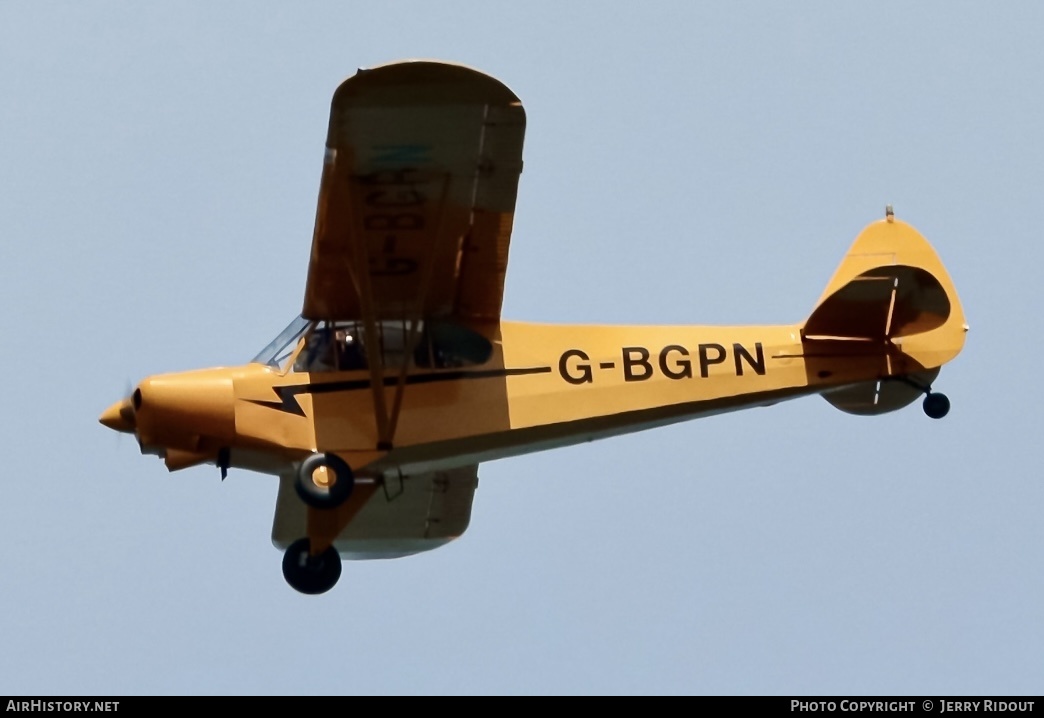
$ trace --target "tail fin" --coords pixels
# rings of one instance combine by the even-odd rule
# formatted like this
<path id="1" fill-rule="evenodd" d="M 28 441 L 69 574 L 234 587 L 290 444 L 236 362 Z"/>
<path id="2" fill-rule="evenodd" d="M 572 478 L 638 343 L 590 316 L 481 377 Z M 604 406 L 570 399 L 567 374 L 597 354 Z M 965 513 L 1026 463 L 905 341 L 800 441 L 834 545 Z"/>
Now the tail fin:
<path id="1" fill-rule="evenodd" d="M 915 387 L 931 385 L 941 366 L 954 358 L 962 349 L 968 327 L 954 285 L 935 251 L 916 229 L 888 214 L 887 219 L 870 224 L 855 240 L 802 329 L 802 336 L 811 376 L 844 386 L 823 396 L 835 406 L 850 413 L 875 414 L 897 409 L 917 399 L 921 392 Z M 875 380 L 854 384 L 845 382 L 846 367 L 853 377 L 877 374 Z M 891 377 L 905 377 L 905 383 L 884 381 Z M 839 357 L 848 359 L 839 371 Z"/>

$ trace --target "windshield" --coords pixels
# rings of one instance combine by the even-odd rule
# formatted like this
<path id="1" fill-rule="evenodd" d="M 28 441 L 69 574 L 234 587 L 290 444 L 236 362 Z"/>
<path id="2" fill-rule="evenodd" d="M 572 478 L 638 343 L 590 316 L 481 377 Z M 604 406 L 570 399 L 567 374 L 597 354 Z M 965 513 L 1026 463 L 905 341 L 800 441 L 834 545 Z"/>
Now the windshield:
<path id="1" fill-rule="evenodd" d="M 251 362 L 263 364 L 277 368 L 281 368 L 294 350 L 300 338 L 310 326 L 311 322 L 299 315 L 274 339 L 260 352 L 253 358 Z"/>

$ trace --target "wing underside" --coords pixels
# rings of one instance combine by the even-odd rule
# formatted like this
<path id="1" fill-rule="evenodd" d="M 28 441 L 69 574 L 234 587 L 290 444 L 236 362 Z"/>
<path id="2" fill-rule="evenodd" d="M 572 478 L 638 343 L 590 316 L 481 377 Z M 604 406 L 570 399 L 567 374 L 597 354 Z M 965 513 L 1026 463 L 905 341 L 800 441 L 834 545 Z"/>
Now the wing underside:
<path id="1" fill-rule="evenodd" d="M 358 508 L 334 541 L 334 546 L 344 559 L 368 559 L 400 557 L 437 548 L 462 535 L 469 524 L 474 493 L 477 486 L 477 465 L 457 469 L 389 479 L 372 491 L 358 485 L 349 502 L 358 502 Z M 293 486 L 293 474 L 281 475 L 272 535 L 273 543 L 282 550 L 307 533 L 308 510 L 298 497 Z"/>
<path id="2" fill-rule="evenodd" d="M 359 323 L 350 333 L 354 342 L 361 337 L 372 395 L 378 452 L 392 449 L 410 361 L 389 361 L 388 339 L 398 328 L 403 340 L 396 356 L 414 357 L 423 325 L 430 339 L 440 330 L 456 337 L 452 324 L 481 333 L 488 346 L 500 314 L 522 154 L 526 115 L 517 97 L 498 80 L 466 67 L 441 62 L 407 61 L 360 71 L 340 85 L 333 97 L 302 316 L 328 328 L 335 323 Z M 462 534 L 467 527 L 477 478 L 477 465 L 454 470 L 357 483 L 350 499 L 330 513 L 306 508 L 294 490 L 292 473 L 281 477 L 273 534 L 273 542 L 281 548 L 304 536 L 330 536 L 343 558 L 382 558 L 406 555 L 435 548 Z M 317 428 L 323 418 L 313 403 Z"/>
<path id="3" fill-rule="evenodd" d="M 499 319 L 521 160 L 525 113 L 517 97 L 498 80 L 460 65 L 419 61 L 398 63 L 360 72 L 340 85 L 333 99 L 303 313 L 309 319 L 348 320 L 405 320 L 434 317 L 453 317 L 463 321 Z"/>

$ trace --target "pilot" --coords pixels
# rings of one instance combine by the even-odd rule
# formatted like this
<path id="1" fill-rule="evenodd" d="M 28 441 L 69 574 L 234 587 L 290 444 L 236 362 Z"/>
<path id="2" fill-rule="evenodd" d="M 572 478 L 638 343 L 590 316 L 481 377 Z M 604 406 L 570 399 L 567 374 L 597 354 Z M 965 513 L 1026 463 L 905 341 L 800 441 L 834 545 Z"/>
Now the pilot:
<path id="1" fill-rule="evenodd" d="M 366 357 L 360 342 L 351 334 L 344 330 L 338 330 L 336 334 L 336 343 L 339 349 L 339 355 L 338 368 L 343 371 L 363 369 L 367 367 Z"/>
<path id="2" fill-rule="evenodd" d="M 324 327 L 316 329 L 308 339 L 306 348 L 299 356 L 294 368 L 297 371 L 319 372 L 333 370 L 335 366 L 334 355 L 334 343 L 331 339 L 332 333 L 329 328 Z"/>

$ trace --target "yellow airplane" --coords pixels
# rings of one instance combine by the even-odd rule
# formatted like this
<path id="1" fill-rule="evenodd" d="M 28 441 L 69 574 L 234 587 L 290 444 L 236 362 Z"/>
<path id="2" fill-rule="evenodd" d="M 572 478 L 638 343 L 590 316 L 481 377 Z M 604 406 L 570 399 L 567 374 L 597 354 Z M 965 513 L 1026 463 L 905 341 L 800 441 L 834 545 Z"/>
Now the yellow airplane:
<path id="1" fill-rule="evenodd" d="M 947 397 L 930 389 L 942 366 L 961 351 L 968 328 L 955 289 L 935 251 L 915 229 L 891 213 L 861 231 L 807 320 L 784 326 L 569 326 L 510 322 L 499 318 L 521 162 L 526 113 L 517 97 L 501 82 L 464 65 L 412 60 L 359 71 L 334 93 L 302 313 L 248 365 L 151 376 L 100 416 L 102 425 L 137 436 L 142 452 L 161 456 L 170 471 L 205 463 L 260 472 L 280 477 L 272 540 L 284 550 L 283 573 L 290 586 L 308 595 L 328 591 L 339 579 L 342 560 L 399 557 L 436 548 L 461 535 L 468 526 L 479 463 L 815 394 L 848 413 L 874 415 L 901 408 L 923 395 L 924 413 L 939 419 L 950 409 Z"/>

